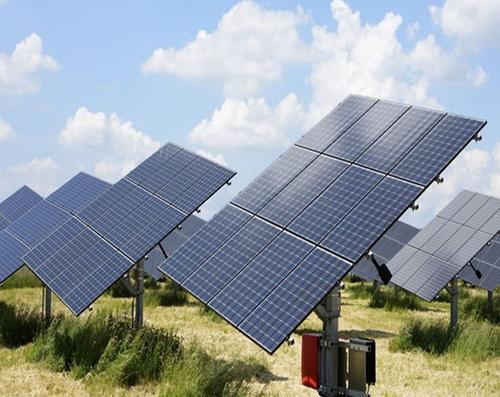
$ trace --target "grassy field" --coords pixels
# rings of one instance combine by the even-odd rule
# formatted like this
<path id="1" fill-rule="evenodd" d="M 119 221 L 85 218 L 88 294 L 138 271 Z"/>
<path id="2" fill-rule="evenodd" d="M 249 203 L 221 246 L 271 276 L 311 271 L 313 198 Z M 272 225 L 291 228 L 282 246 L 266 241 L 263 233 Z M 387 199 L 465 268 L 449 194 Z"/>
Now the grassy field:
<path id="1" fill-rule="evenodd" d="M 408 320 L 415 318 L 448 320 L 449 303 L 439 302 L 429 304 L 422 302 L 414 311 L 369 307 L 370 295 L 347 283 L 347 287 L 343 294 L 342 318 L 340 323 L 341 337 L 346 338 L 357 336 L 375 338 L 377 342 L 377 385 L 371 388 L 371 396 L 453 396 L 463 395 L 486 396 L 500 395 L 500 352 L 494 352 L 493 358 L 477 359 L 451 353 L 437 356 L 419 351 L 394 352 L 389 349 L 390 342 Z M 202 310 L 201 306 L 189 296 L 186 304 L 165 307 L 148 304 L 145 309 L 145 321 L 152 326 L 173 331 L 186 346 L 195 344 L 208 353 L 209 358 L 225 360 L 220 362 L 258 363 L 259 371 L 247 383 L 251 395 L 274 396 L 317 396 L 316 392 L 300 386 L 300 354 L 301 336 L 304 332 L 319 331 L 322 324 L 314 314 L 306 319 L 294 335 L 295 342 L 294 346 L 283 346 L 271 357 L 245 337 L 214 315 Z M 127 388 L 107 383 L 98 376 L 78 378 L 69 373 L 53 371 L 41 363 L 34 363 L 26 358 L 30 345 L 16 348 L 0 348 L 0 388 L 2 395 L 25 396 L 90 396 L 97 395 L 136 396 L 155 396 L 161 393 L 157 383 L 143 383 Z M 37 307 L 41 305 L 41 287 L 20 288 L 15 284 L 9 288 L 0 288 L 0 302 Z M 87 311 L 82 317 L 93 316 L 102 311 L 130 315 L 130 298 L 114 298 L 106 294 L 97 301 L 92 312 Z M 53 312 L 72 315 L 55 299 Z M 472 295 L 485 294 L 480 291 L 472 291 Z M 183 377 L 197 375 L 181 373 Z M 498 324 L 494 330 L 498 336 Z"/>

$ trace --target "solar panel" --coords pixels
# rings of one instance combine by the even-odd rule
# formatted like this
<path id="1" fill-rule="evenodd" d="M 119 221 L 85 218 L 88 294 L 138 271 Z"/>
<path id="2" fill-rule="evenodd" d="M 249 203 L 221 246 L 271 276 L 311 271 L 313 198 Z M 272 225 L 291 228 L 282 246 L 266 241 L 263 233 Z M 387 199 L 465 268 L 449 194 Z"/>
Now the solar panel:
<path id="1" fill-rule="evenodd" d="M 270 353 L 275 350 L 329 290 L 335 286 L 354 263 L 359 261 L 460 151 L 486 123 L 429 110 L 358 96 L 350 96 L 306 134 L 232 200 L 231 204 L 227 206 L 159 267 L 162 272 L 179 283 Z M 423 159 L 428 156 L 423 178 L 412 167 Z M 310 263 L 313 258 L 326 264 L 319 268 Z M 303 275 L 317 281 L 312 285 L 303 280 Z M 438 137 L 445 147 L 434 146 Z M 294 244 L 285 245 L 285 237 Z M 294 256 L 295 248 L 303 254 Z M 324 269 L 329 267 L 331 273 L 325 274 Z"/>
<path id="2" fill-rule="evenodd" d="M 463 191 L 426 226 L 409 241 L 406 246 L 391 259 L 387 265 L 393 274 L 392 282 L 397 285 L 427 300 L 431 300 L 471 261 L 475 263 L 475 258 L 487 244 L 500 229 L 500 200 L 484 195 L 467 191 Z M 462 274 L 470 279 L 470 271 L 466 270 Z M 484 272 L 486 281 L 488 272 Z"/>
<path id="3" fill-rule="evenodd" d="M 158 267 L 166 258 L 166 257 L 171 255 L 185 242 L 201 228 L 206 222 L 202 219 L 194 215 L 191 215 L 177 228 L 162 240 L 158 246 L 148 253 L 145 263 L 145 271 L 152 277 L 157 280 L 164 277 L 162 273 L 159 272 Z"/>
<path id="4" fill-rule="evenodd" d="M 17 219 L 25 213 L 43 199 L 43 198 L 36 193 L 27 186 L 23 186 L 18 190 L 0 203 L 0 214 L 4 219 L 10 223 L 14 222 Z"/>
<path id="5" fill-rule="evenodd" d="M 385 264 L 398 252 L 418 233 L 419 229 L 400 221 L 397 221 L 372 248 L 371 250 L 377 261 L 381 264 Z M 367 281 L 371 281 L 375 280 L 381 282 L 377 269 L 367 257 L 362 257 L 354 266 L 351 271 L 351 273 Z"/>
<path id="6" fill-rule="evenodd" d="M 72 217 L 70 212 L 93 200 L 110 186 L 109 184 L 83 173 L 79 173 L 59 188 L 46 199 L 39 202 L 6 228 L 0 235 L 4 234 L 0 254 L 0 273 L 5 276 L 0 278 L 0 282 L 23 266 L 22 256 Z"/>
<path id="7" fill-rule="evenodd" d="M 0 230 L 2 230 L 10 224 L 10 223 L 5 217 L 0 214 Z"/>
<path id="8" fill-rule="evenodd" d="M 217 190 L 234 176 L 234 172 L 172 144 L 167 144 L 156 152 L 78 213 L 77 219 L 71 219 L 65 223 L 54 233 L 45 239 L 24 257 L 27 264 L 63 301 L 77 316 L 122 275 L 156 246 Z"/>

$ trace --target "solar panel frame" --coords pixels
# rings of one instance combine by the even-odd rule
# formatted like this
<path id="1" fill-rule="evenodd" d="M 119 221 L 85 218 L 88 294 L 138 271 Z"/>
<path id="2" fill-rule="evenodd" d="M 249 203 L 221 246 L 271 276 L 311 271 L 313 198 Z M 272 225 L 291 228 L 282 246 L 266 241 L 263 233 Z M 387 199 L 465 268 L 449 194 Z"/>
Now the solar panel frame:
<path id="1" fill-rule="evenodd" d="M 408 208 L 418 199 L 426 188 L 432 183 L 434 179 L 427 181 L 422 185 L 410 181 L 404 178 L 398 176 L 394 177 L 392 170 L 396 168 L 400 163 L 406 159 L 431 132 L 435 127 L 435 125 L 420 138 L 407 148 L 407 153 L 386 173 L 382 173 L 387 177 L 392 177 L 406 184 L 406 186 L 412 186 L 420 189 L 414 193 L 413 199 L 405 208 L 398 212 L 397 216 L 388 224 L 386 230 L 392 227 L 397 220 L 404 212 Z M 456 152 L 450 153 L 449 157 L 445 157 L 441 163 L 439 163 L 439 172 L 434 176 L 436 177 L 450 164 L 463 149 L 468 144 L 473 140 L 475 136 L 479 133 L 486 123 L 487 122 L 479 121 L 479 125 L 473 130 L 471 129 L 468 134 L 460 143 L 456 148 Z M 243 205 L 237 201 L 238 197 L 240 197 L 243 192 L 238 195 L 236 199 L 231 201 L 231 205 L 237 206 L 241 206 L 241 209 L 248 210 L 252 215 L 252 219 L 262 219 L 259 214 L 259 212 L 262 206 L 258 205 L 253 209 L 247 205 Z M 168 268 L 169 260 L 176 260 L 176 254 L 172 258 L 168 259 L 159 267 L 162 272 L 175 280 L 170 273 L 170 269 Z M 306 147 L 307 149 L 317 153 L 317 155 L 325 155 L 324 150 L 315 150 L 300 143 L 305 139 L 301 138 L 290 150 L 296 147 Z M 274 195 L 275 196 L 283 189 L 291 183 L 295 179 L 292 178 L 286 181 L 281 187 L 281 189 L 277 189 Z M 358 166 L 373 172 L 373 170 L 355 161 L 351 166 Z M 379 241 L 383 234 L 375 236 L 371 245 L 372 246 Z M 268 170 L 267 168 L 266 171 L 254 180 L 249 186 L 256 184 L 257 182 Z M 371 145 L 362 153 L 358 156 L 361 158 L 366 151 L 370 149 Z M 345 133 L 345 131 L 334 138 L 333 142 Z M 387 130 L 377 138 L 382 139 L 387 131 Z M 338 254 L 333 251 L 333 257 L 339 258 Z M 197 273 L 197 267 L 193 269 L 191 274 Z M 295 178 L 304 171 L 305 167 L 299 172 L 298 172 Z M 269 352 L 263 345 L 260 346 Z M 284 229 L 290 231 L 289 227 Z M 267 199 L 267 203 L 271 200 Z M 376 144 L 377 140 L 372 145 Z M 362 204 L 359 202 L 358 206 Z M 237 235 L 238 231 L 235 232 Z"/>

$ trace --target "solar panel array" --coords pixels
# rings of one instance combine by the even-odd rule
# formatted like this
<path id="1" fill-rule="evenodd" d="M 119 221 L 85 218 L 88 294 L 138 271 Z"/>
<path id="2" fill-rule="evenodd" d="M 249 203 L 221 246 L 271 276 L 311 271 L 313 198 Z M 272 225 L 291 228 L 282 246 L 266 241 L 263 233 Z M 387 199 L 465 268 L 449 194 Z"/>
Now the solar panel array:
<path id="1" fill-rule="evenodd" d="M 474 257 L 497 233 L 500 229 L 500 200 L 492 197 L 468 191 L 463 191 L 395 255 L 387 265 L 393 274 L 391 282 L 429 301 L 433 299 Z"/>
<path id="2" fill-rule="evenodd" d="M 43 199 L 43 198 L 36 193 L 27 186 L 23 186 L 18 190 L 0 203 L 0 231 L 25 213 Z"/>
<path id="3" fill-rule="evenodd" d="M 267 351 L 273 353 L 286 338 L 320 300 L 371 247 L 484 126 L 486 122 L 361 96 L 349 96 L 242 191 L 204 227 L 159 267 L 162 272 L 180 284 Z"/>
<path id="4" fill-rule="evenodd" d="M 379 264 L 385 264 L 398 252 L 418 233 L 419 229 L 403 222 L 397 221 L 375 244 L 371 250 L 375 258 Z M 367 281 L 375 281 L 382 282 L 376 267 L 374 265 L 371 260 L 366 257 L 363 257 L 355 264 L 350 273 Z"/>
<path id="5" fill-rule="evenodd" d="M 202 219 L 194 215 L 191 215 L 180 225 L 161 241 L 161 243 L 148 253 L 145 263 L 145 271 L 152 277 L 157 280 L 164 277 L 163 274 L 159 272 L 158 267 L 166 258 L 173 254 L 176 250 L 202 227 L 206 222 Z"/>
<path id="6" fill-rule="evenodd" d="M 6 228 L 0 232 L 0 281 L 4 280 L 20 268 L 24 263 L 22 256 L 72 217 L 72 213 L 90 202 L 108 189 L 112 185 L 84 173 L 79 173 L 59 188 L 44 200 L 40 201 Z"/>
<path id="7" fill-rule="evenodd" d="M 493 239 L 479 251 L 477 255 L 471 260 L 472 266 L 468 265 L 462 269 L 458 275 L 458 277 L 476 286 L 492 292 L 500 283 L 500 234 L 497 233 Z M 474 269 L 479 270 L 482 276 L 479 279 Z"/>
<path id="8" fill-rule="evenodd" d="M 59 229 L 24 256 L 24 260 L 39 278 L 77 315 L 83 311 L 136 262 L 141 259 L 219 189 L 233 177 L 235 173 L 215 163 L 172 144 L 166 144 L 95 200 L 79 212 L 77 219 L 72 219 L 63 224 Z"/>

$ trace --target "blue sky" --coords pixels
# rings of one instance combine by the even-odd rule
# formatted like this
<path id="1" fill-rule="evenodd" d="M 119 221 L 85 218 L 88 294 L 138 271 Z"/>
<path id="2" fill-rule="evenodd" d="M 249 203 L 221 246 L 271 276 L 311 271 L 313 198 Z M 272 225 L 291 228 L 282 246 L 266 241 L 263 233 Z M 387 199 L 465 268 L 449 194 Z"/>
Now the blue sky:
<path id="1" fill-rule="evenodd" d="M 205 216 L 209 216 L 250 181 L 301 134 L 345 96 L 352 92 L 425 105 L 489 120 L 482 143 L 471 145 L 445 175 L 445 184 L 433 188 L 422 198 L 421 211 L 406 219 L 420 225 L 464 187 L 500 196 L 500 113 L 498 109 L 500 86 L 500 47 L 497 39 L 500 33 L 500 6 L 497 0 L 395 1 L 260 1 L 108 2 L 88 1 L 83 2 L 0 0 L 0 199 L 26 183 L 45 195 L 81 169 L 113 182 L 162 144 L 171 141 L 213 157 L 239 172 L 232 185 L 206 205 Z"/>

